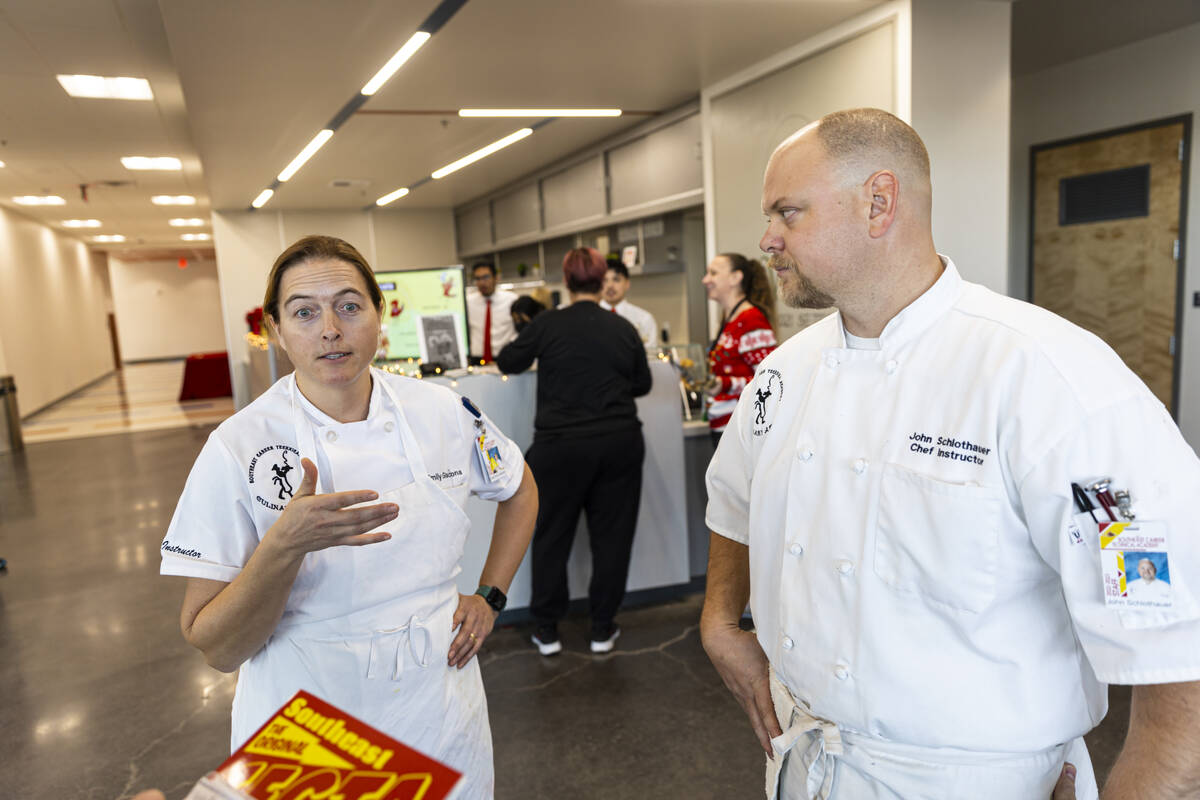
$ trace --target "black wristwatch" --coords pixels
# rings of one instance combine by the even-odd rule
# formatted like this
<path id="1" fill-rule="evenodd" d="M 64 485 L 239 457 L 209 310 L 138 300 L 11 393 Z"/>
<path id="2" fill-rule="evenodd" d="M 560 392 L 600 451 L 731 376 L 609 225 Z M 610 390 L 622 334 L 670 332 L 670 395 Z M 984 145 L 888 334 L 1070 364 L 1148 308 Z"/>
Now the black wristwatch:
<path id="1" fill-rule="evenodd" d="M 481 596 L 496 613 L 502 612 L 507 604 L 507 597 L 499 588 L 485 585 L 481 585 L 474 594 Z"/>

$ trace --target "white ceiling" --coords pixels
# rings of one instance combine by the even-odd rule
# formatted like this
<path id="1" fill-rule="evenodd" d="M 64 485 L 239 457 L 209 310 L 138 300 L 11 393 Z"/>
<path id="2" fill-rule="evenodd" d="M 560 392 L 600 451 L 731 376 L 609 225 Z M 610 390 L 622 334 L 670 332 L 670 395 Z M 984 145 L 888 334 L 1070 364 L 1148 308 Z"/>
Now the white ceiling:
<path id="1" fill-rule="evenodd" d="M 68 200 L 66 207 L 17 209 L 54 226 L 69 218 L 100 218 L 103 229 L 69 234 L 124 233 L 127 244 L 95 246 L 116 253 L 140 249 L 197 254 L 166 221 L 175 216 L 208 218 L 211 209 L 242 209 L 355 94 L 439 3 L 434 0 L 0 0 L 0 161 L 0 205 L 24 194 L 59 194 Z M 357 209 L 524 125 L 526 121 L 461 119 L 452 115 L 414 113 L 477 106 L 612 106 L 644 112 L 663 112 L 695 98 L 704 87 L 882 2 L 878 0 L 470 0 L 272 199 L 268 209 Z M 645 119 L 631 114 L 615 120 L 557 120 L 502 152 L 440 181 L 425 183 L 390 208 L 449 207 L 470 200 Z M 1116 28 L 1154 33 L 1166 17 L 1129 11 L 1154 4 L 1100 0 L 1023 0 L 1014 6 L 1014 70 L 1043 63 L 1047 49 L 1078 57 Z M 153 102 L 70 99 L 53 78 L 60 73 L 148 77 L 156 97 Z M 172 155 L 183 159 L 183 173 L 129 172 L 118 161 L 124 155 Z M 151 194 L 186 194 L 199 198 L 191 209 L 151 206 Z M 1172 7 L 1168 22 L 1179 24 L 1197 0 L 1154 0 Z M 336 178 L 356 181 L 350 189 L 330 187 Z"/>

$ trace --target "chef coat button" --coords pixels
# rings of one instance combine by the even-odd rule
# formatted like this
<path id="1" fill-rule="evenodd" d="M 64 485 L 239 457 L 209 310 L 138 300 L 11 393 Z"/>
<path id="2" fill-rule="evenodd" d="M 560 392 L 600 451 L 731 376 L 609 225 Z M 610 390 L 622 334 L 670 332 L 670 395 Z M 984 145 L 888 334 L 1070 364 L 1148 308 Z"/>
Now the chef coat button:
<path id="1" fill-rule="evenodd" d="M 899 364 L 895 359 L 891 359 L 886 362 L 885 366 L 885 370 L 887 374 L 894 374 L 898 368 Z"/>
<path id="2" fill-rule="evenodd" d="M 791 555 L 799 557 L 803 554 L 804 549 L 802 545 L 798 543 L 794 543 L 790 546 L 789 551 Z"/>
<path id="3" fill-rule="evenodd" d="M 335 442 L 337 438 L 337 433 L 331 430 L 326 432 L 325 437 L 329 442 Z"/>
<path id="4" fill-rule="evenodd" d="M 813 451 L 809 448 L 806 447 L 801 449 L 798 453 L 799 460 L 807 462 L 813 457 Z"/>
<path id="5" fill-rule="evenodd" d="M 392 433 L 395 427 L 393 422 L 389 421 L 383 425 L 385 432 Z"/>
<path id="6" fill-rule="evenodd" d="M 789 637 L 785 636 L 782 640 L 782 647 L 786 650 L 791 650 L 794 646 L 793 640 Z"/>
<path id="7" fill-rule="evenodd" d="M 838 361 L 836 357 L 832 355 L 828 355 L 825 359 L 825 366 L 830 369 L 835 369 L 838 365 Z"/>
<path id="8" fill-rule="evenodd" d="M 853 463 L 853 469 L 856 474 L 862 474 L 867 470 L 868 463 L 865 459 L 859 458 Z"/>
<path id="9" fill-rule="evenodd" d="M 834 671 L 834 675 L 838 680 L 843 681 L 847 680 L 850 674 L 847 668 L 839 664 Z"/>
<path id="10" fill-rule="evenodd" d="M 853 569 L 853 564 L 850 560 L 841 559 L 835 562 L 835 567 L 838 572 L 843 575 L 849 575 Z"/>

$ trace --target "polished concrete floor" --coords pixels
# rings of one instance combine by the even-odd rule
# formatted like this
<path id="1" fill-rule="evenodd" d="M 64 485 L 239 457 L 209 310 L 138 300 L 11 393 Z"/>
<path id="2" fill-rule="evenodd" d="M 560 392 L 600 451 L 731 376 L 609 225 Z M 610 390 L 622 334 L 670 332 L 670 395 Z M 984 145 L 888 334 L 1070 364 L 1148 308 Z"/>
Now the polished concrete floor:
<path id="1" fill-rule="evenodd" d="M 148 787 L 160 787 L 174 800 L 227 755 L 232 679 L 207 667 L 177 630 L 182 579 L 158 577 L 158 546 L 190 466 L 211 427 L 199 426 L 34 444 L 18 455 L 0 455 L 0 555 L 10 562 L 0 586 L 0 797 L 24 800 L 116 800 Z M 762 758 L 740 711 L 703 654 L 696 629 L 701 598 L 694 595 L 660 605 L 625 611 L 618 651 L 602 658 L 585 654 L 585 621 L 573 620 L 562 629 L 569 652 L 547 660 L 531 651 L 525 627 L 501 629 L 489 640 L 482 656 L 496 750 L 498 799 L 760 798 Z M 1099 770 L 1105 772 L 1123 735 L 1128 694 L 1114 689 L 1114 711 L 1090 740 Z"/>

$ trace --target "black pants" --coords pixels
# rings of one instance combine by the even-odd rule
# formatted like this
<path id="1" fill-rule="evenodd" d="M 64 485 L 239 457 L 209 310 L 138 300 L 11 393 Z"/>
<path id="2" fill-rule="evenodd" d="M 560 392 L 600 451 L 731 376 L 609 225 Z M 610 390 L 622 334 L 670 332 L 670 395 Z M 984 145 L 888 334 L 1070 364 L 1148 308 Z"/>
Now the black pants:
<path id="1" fill-rule="evenodd" d="M 640 428 L 603 435 L 535 442 L 525 457 L 538 485 L 540 504 L 532 545 L 532 582 L 531 613 L 540 624 L 554 623 L 566 616 L 569 600 L 567 565 L 581 510 L 585 512 L 592 559 L 592 574 L 589 586 L 590 613 L 594 629 L 610 625 L 623 600 L 639 506 L 645 446 Z"/>

